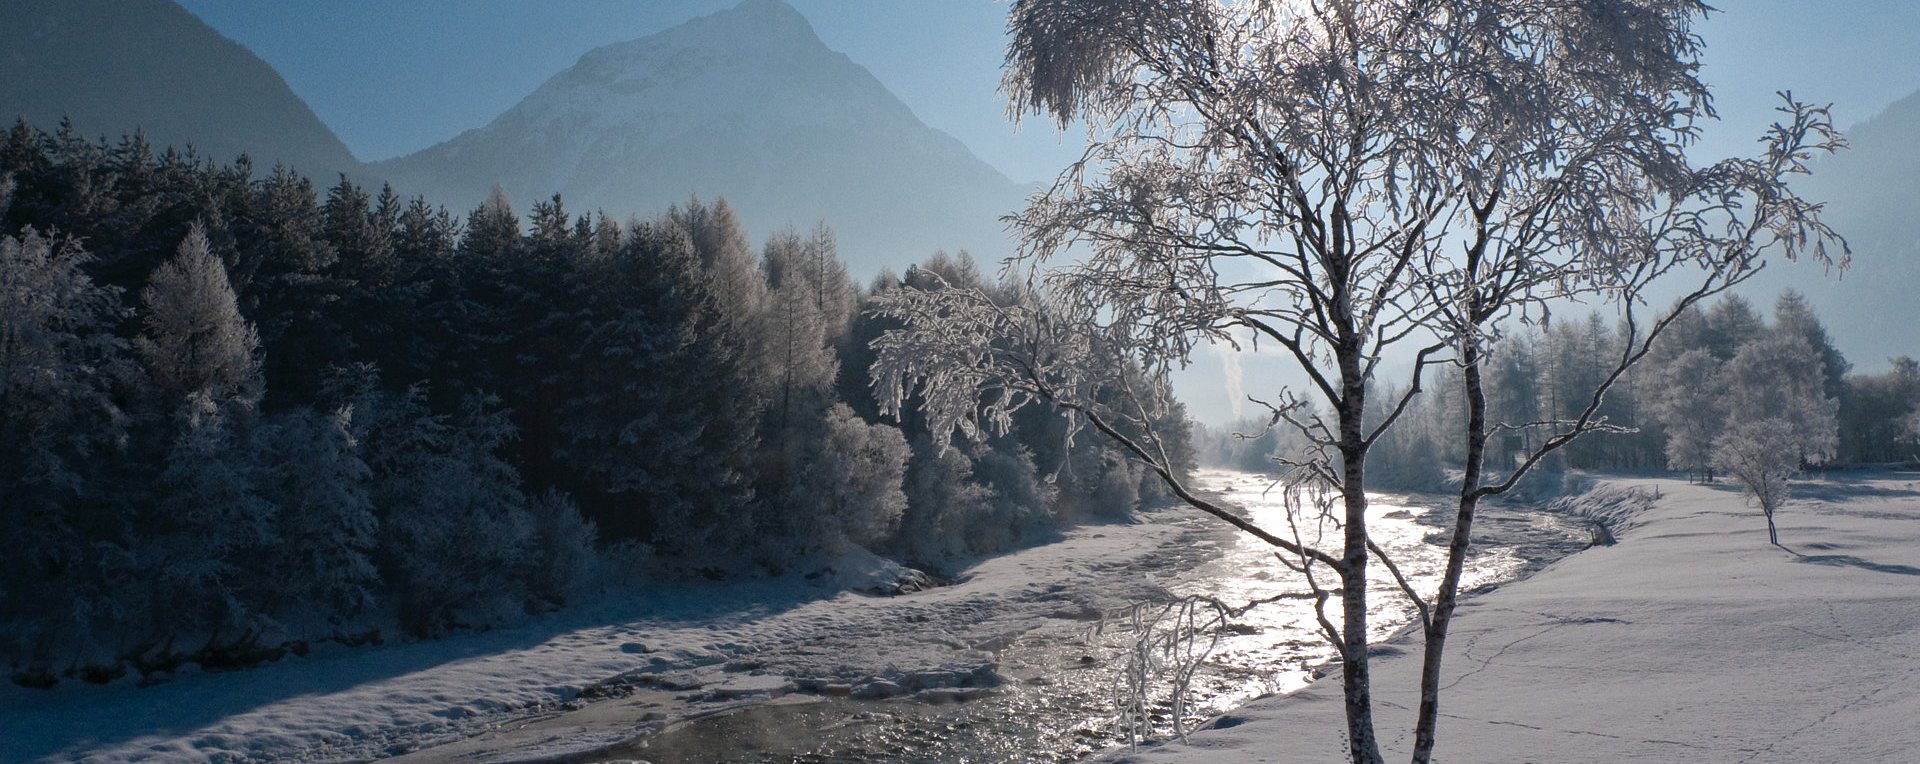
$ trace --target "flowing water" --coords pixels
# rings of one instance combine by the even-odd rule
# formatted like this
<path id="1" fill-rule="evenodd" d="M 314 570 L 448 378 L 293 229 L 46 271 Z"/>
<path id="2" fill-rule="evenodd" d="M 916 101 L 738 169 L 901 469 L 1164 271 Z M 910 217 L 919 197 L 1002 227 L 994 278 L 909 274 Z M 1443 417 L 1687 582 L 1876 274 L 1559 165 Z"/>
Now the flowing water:
<path id="1" fill-rule="evenodd" d="M 975 763 L 1077 761 L 1140 737 L 1159 738 L 1258 697 L 1299 689 L 1332 657 L 1311 597 L 1277 598 L 1215 623 L 1211 607 L 1187 596 L 1207 596 L 1236 610 L 1247 603 L 1310 590 L 1303 575 L 1276 558 L 1270 546 L 1209 518 L 1195 517 L 1194 532 L 1131 574 L 1160 577 L 1167 597 L 1089 624 L 1037 627 L 998 654 L 999 686 L 989 691 L 878 700 L 804 696 L 736 709 L 679 724 L 626 748 L 593 757 L 592 761 L 641 760 L 662 764 L 682 762 L 876 762 Z M 1586 545 L 1585 530 L 1542 511 L 1494 506 L 1483 512 L 1462 585 L 1468 590 L 1510 580 Z M 1433 591 L 1445 560 L 1443 541 L 1422 515 L 1445 511 L 1446 496 L 1372 495 L 1369 529 L 1418 591 Z M 1311 510 L 1292 516 L 1271 479 L 1248 473 L 1208 469 L 1194 482 L 1224 498 L 1262 527 L 1337 548 L 1340 529 Z M 1368 613 L 1374 640 L 1389 637 L 1414 618 L 1412 607 L 1383 566 L 1375 564 Z M 1184 614 L 1206 625 L 1172 646 L 1181 660 L 1168 660 L 1167 644 L 1141 651 L 1140 634 L 1167 637 L 1166 624 Z M 1172 704 L 1172 673 L 1191 667 L 1179 714 Z M 1146 656 L 1164 663 L 1143 682 L 1124 681 Z M 1325 602 L 1325 616 L 1334 625 L 1340 621 L 1339 597 Z M 1162 628 L 1138 628 L 1157 618 Z"/>

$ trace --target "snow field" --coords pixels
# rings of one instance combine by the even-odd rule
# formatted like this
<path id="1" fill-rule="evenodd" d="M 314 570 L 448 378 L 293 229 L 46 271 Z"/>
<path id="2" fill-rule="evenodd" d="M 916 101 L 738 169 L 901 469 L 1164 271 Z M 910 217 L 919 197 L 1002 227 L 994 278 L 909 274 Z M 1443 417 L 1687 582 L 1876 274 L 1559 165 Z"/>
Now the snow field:
<path id="1" fill-rule="evenodd" d="M 1803 483 L 1779 517 L 1785 550 L 1767 544 L 1764 520 L 1734 488 L 1662 479 L 1609 479 L 1594 496 L 1614 498 L 1577 510 L 1614 520 L 1619 544 L 1591 549 L 1463 604 L 1449 642 L 1437 760 L 1456 762 L 1908 762 L 1920 760 L 1920 577 L 1920 477 L 1882 474 Z M 1339 683 L 1329 678 L 1290 696 L 1265 699 L 1228 715 L 1190 741 L 1114 757 L 1124 762 L 1335 762 L 1343 757 L 1344 733 Z M 1408 634 L 1374 662 L 1377 724 L 1389 761 L 1410 751 L 1420 660 L 1417 640 Z M 1621 501 L 1624 490 L 1638 490 L 1652 502 Z"/>

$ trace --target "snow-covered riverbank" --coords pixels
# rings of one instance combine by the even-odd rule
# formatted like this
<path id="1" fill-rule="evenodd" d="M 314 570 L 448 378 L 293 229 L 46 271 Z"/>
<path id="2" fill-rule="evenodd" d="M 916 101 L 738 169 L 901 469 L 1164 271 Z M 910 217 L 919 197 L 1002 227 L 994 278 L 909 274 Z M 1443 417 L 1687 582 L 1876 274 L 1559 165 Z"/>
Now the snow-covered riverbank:
<path id="1" fill-rule="evenodd" d="M 1659 496 L 1619 534 L 1619 544 L 1574 555 L 1527 579 L 1465 602 L 1457 618 L 1447 657 L 1438 760 L 1460 762 L 1812 762 L 1913 762 L 1920 757 L 1920 585 L 1920 475 L 1884 474 L 1805 483 L 1780 517 L 1784 550 L 1768 545 L 1762 517 L 1730 486 L 1702 487 L 1675 480 L 1610 480 Z M 1118 759 L 1133 762 L 1293 762 L 1342 760 L 1343 736 L 1339 682 L 1330 678 L 1291 696 L 1262 700 L 1238 711 L 1184 745 L 1170 744 Z M 1378 719 L 1389 760 L 1402 759 L 1410 747 L 1419 662 L 1417 641 L 1402 638 L 1373 665 Z"/>
<path id="2" fill-rule="evenodd" d="M 184 676 L 158 687 L 65 686 L 49 692 L 10 687 L 0 691 L 0 761 L 234 760 L 243 759 L 456 761 L 592 755 L 681 721 L 777 699 L 917 695 L 936 704 L 895 704 L 910 716 L 944 701 L 993 693 L 970 704 L 976 716 L 1002 717 L 1001 704 L 1046 724 L 968 743 L 1006 747 L 1004 761 L 1022 761 L 1030 751 L 1071 758 L 1109 745 L 1111 679 L 1102 668 L 1113 650 L 1077 642 L 1091 622 L 1137 602 L 1163 602 L 1200 588 L 1238 602 L 1289 587 L 1272 556 L 1211 518 L 1183 509 L 1162 509 L 1126 522 L 1075 527 L 1058 541 L 978 563 L 953 585 L 896 597 L 867 597 L 796 577 L 721 585 L 678 585 L 545 618 L 523 626 L 423 643 L 325 651 L 244 672 Z M 1217 712 L 1259 692 L 1298 685 L 1324 650 L 1310 631 L 1287 625 L 1309 617 L 1283 601 L 1242 625 L 1221 649 L 1226 674 L 1213 687 Z M 1378 510 L 1388 545 L 1410 559 L 1438 556 L 1419 542 L 1428 530 L 1414 521 L 1422 509 L 1383 502 Z M 1266 481 L 1236 472 L 1204 476 L 1230 500 L 1264 512 Z M 1517 553 L 1495 549 L 1473 575 L 1503 579 L 1520 572 Z M 1380 624 L 1385 634 L 1406 617 L 1383 597 Z M 684 760 L 712 760 L 707 751 Z"/>

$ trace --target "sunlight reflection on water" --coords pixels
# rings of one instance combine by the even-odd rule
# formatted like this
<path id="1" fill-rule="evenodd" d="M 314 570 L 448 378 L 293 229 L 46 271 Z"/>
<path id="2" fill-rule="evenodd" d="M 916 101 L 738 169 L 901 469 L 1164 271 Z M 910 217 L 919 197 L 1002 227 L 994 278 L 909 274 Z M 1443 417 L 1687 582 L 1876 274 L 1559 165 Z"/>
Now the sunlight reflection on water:
<path id="1" fill-rule="evenodd" d="M 867 762 L 985 763 L 1081 760 L 1097 752 L 1126 744 L 1128 734 L 1114 712 L 1127 636 L 1117 629 L 1091 639 L 1093 630 L 1056 626 L 1035 629 L 998 654 L 1004 686 L 994 693 L 969 702 L 934 704 L 908 699 L 862 701 L 837 698 L 797 698 L 713 716 L 671 729 L 617 754 L 656 762 Z M 1308 599 L 1284 599 L 1259 606 L 1232 621 L 1192 680 L 1188 723 L 1225 713 L 1260 695 L 1297 690 L 1311 680 L 1312 667 L 1332 658 Z M 1163 578 L 1171 598 L 1207 594 L 1234 606 L 1307 587 L 1302 575 L 1279 562 L 1268 545 L 1248 535 L 1216 531 L 1212 518 L 1196 518 L 1192 547 L 1168 552 L 1157 568 L 1135 572 Z M 1414 497 L 1370 494 L 1369 529 L 1418 590 L 1432 591 L 1444 563 L 1445 549 L 1427 542 L 1434 529 L 1417 518 L 1444 505 L 1445 496 Z M 1235 471 L 1201 470 L 1194 483 L 1240 507 L 1262 528 L 1289 534 L 1286 505 L 1271 478 Z M 1413 620 L 1413 609 L 1383 566 L 1375 564 L 1370 575 L 1370 631 L 1376 641 L 1388 637 Z M 1462 590 L 1519 575 L 1529 562 L 1496 533 L 1468 560 Z M 1163 689 L 1152 724 L 1156 736 L 1171 735 L 1174 725 Z M 1538 511 L 1524 521 L 1570 540 L 1575 534 Z M 1533 556 L 1560 555 L 1579 547 L 1534 541 Z M 1337 550 L 1340 530 L 1330 523 L 1317 529 Z M 1339 623 L 1338 596 L 1327 602 L 1329 619 Z M 1302 522 L 1301 536 L 1312 541 L 1313 524 Z"/>

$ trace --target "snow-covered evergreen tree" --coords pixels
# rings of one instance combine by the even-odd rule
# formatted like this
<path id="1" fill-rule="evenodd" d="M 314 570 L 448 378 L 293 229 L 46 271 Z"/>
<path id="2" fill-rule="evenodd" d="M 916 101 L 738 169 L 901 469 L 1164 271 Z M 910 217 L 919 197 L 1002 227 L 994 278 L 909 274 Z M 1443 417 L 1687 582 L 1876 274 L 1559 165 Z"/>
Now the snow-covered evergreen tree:
<path id="1" fill-rule="evenodd" d="M 302 409 L 278 415 L 261 429 L 257 446 L 263 465 L 261 491 L 275 507 L 277 537 L 272 559 L 264 567 L 270 578 L 263 586 L 270 613 L 295 634 L 327 634 L 369 612 L 378 601 L 379 576 L 371 560 L 380 537 L 370 484 L 371 473 L 352 430 L 353 408 L 343 407 L 330 412 Z"/>
<path id="2" fill-rule="evenodd" d="M 230 400 L 220 400 L 203 391 L 191 394 L 176 416 L 178 432 L 167 454 L 161 485 L 139 520 L 139 542 L 132 547 L 153 594 L 145 603 L 156 610 L 143 619 L 146 628 L 170 645 L 177 638 L 205 642 L 236 639 L 259 630 L 269 616 L 267 608 L 280 594 L 269 590 L 288 582 L 269 566 L 283 558 L 277 505 L 261 493 L 269 484 L 271 466 L 257 450 L 252 412 Z M 186 643 L 178 649 L 189 650 L 198 644 Z"/>
<path id="3" fill-rule="evenodd" d="M 221 402 L 230 398 L 253 401 L 262 393 L 258 355 L 259 339 L 253 327 L 242 317 L 224 265 L 210 250 L 203 225 L 195 224 L 180 244 L 176 256 L 156 269 L 142 294 L 144 331 L 134 344 L 156 388 L 168 400 L 182 400 L 199 394 Z"/>
<path id="4" fill-rule="evenodd" d="M 102 472 L 124 445 L 128 422 L 116 395 L 137 371 L 126 358 L 126 346 L 111 330 L 124 313 L 116 291 L 96 284 L 83 271 L 89 256 L 72 243 L 56 243 L 29 229 L 22 237 L 0 236 L 0 548 L 7 550 L 0 575 L 0 653 L 9 663 L 33 665 L 76 657 L 72 650 L 89 639 L 88 626 L 118 607 L 100 555 L 107 549 L 125 550 L 129 518 L 110 501 L 110 486 L 100 484 Z"/>

